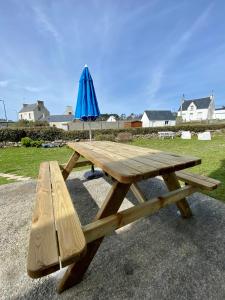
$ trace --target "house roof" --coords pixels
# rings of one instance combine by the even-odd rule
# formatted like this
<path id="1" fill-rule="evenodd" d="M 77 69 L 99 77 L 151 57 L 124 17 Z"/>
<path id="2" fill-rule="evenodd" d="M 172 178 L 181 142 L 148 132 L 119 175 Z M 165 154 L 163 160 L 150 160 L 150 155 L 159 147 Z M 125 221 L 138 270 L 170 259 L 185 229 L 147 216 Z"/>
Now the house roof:
<path id="1" fill-rule="evenodd" d="M 225 106 L 223 106 L 219 108 L 214 109 L 217 111 L 221 110 L 225 110 Z"/>
<path id="2" fill-rule="evenodd" d="M 36 103 L 32 104 L 27 104 L 27 105 L 22 107 L 22 109 L 18 112 L 20 113 L 34 111 L 37 105 Z"/>
<path id="3" fill-rule="evenodd" d="M 52 115 L 50 116 L 49 116 L 45 119 L 49 122 L 69 122 L 74 120 L 74 115 Z"/>
<path id="4" fill-rule="evenodd" d="M 209 107 L 211 100 L 212 100 L 210 96 L 208 97 L 196 99 L 186 100 L 185 99 L 182 105 L 182 111 L 186 111 L 191 103 L 193 102 L 196 105 L 197 109 L 207 109 Z M 179 111 L 181 111 L 181 107 L 180 105 Z"/>
<path id="5" fill-rule="evenodd" d="M 145 112 L 149 120 L 176 120 L 176 118 L 171 111 L 165 110 L 166 111 L 160 110 L 156 111 L 150 110 L 146 110 Z"/>

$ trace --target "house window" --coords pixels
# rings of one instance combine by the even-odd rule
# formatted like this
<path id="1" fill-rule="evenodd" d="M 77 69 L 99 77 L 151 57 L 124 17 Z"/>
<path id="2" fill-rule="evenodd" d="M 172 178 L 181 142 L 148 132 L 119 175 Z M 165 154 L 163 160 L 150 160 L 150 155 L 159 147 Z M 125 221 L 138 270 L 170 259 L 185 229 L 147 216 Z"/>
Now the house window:
<path id="1" fill-rule="evenodd" d="M 191 112 L 192 111 L 194 110 L 194 106 L 192 104 L 190 107 Z"/>
<path id="2" fill-rule="evenodd" d="M 41 109 L 38 105 L 38 111 L 41 111 Z"/>
<path id="3" fill-rule="evenodd" d="M 29 117 L 27 118 L 31 119 L 31 113 L 29 113 Z"/>
<path id="4" fill-rule="evenodd" d="M 168 125 L 169 123 L 168 119 L 166 122 L 165 120 L 165 125 Z"/>

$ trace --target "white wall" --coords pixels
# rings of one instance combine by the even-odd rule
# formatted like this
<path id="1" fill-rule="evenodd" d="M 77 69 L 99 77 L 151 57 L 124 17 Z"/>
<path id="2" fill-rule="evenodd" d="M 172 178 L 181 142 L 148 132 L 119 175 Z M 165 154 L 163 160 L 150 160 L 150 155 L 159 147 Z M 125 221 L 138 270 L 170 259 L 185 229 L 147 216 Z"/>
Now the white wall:
<path id="1" fill-rule="evenodd" d="M 19 113 L 19 120 L 22 120 L 35 121 L 34 116 L 34 112 L 32 111 L 28 112 Z"/>
<path id="2" fill-rule="evenodd" d="M 225 119 L 225 109 L 223 110 L 215 110 L 214 115 L 214 119 Z"/>
<path id="3" fill-rule="evenodd" d="M 70 122 L 49 122 L 50 127 L 54 127 L 65 130 L 66 131 L 68 131 L 69 127 L 68 123 Z"/>
<path id="4" fill-rule="evenodd" d="M 144 111 L 144 113 L 141 120 L 142 122 L 142 127 L 159 127 L 170 126 L 174 126 L 176 125 L 176 121 L 174 120 L 158 120 L 158 121 L 156 120 L 152 121 L 148 119 L 147 115 Z M 168 121 L 168 124 L 165 124 L 166 121 Z"/>

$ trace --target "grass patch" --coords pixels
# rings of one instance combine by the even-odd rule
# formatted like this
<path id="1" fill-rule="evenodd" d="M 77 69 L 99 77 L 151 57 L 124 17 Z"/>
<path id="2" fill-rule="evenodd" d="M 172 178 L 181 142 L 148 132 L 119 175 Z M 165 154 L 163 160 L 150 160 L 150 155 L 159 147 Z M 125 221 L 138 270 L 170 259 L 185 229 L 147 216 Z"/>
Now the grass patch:
<path id="1" fill-rule="evenodd" d="M 3 177 L 0 177 L 0 185 L 7 184 L 15 182 L 15 180 L 13 180 L 9 179 L 9 180 Z"/>
<path id="2" fill-rule="evenodd" d="M 73 152 L 72 150 L 66 147 L 58 148 L 27 148 L 21 147 L 19 148 L 8 148 L 0 149 L 0 172 L 3 173 L 13 173 L 13 174 L 36 178 L 38 175 L 40 163 L 43 161 L 57 160 L 60 163 L 66 163 Z"/>
<path id="3" fill-rule="evenodd" d="M 190 140 L 183 140 L 179 138 L 171 139 L 140 139 L 134 140 L 131 144 L 143 147 L 146 147 L 159 150 L 198 157 L 202 159 L 202 164 L 188 169 L 192 172 L 197 173 L 217 179 L 221 181 L 221 185 L 215 190 L 207 193 L 211 196 L 221 200 L 225 201 L 225 135 L 215 135 L 211 141 L 200 141 L 195 137 Z"/>

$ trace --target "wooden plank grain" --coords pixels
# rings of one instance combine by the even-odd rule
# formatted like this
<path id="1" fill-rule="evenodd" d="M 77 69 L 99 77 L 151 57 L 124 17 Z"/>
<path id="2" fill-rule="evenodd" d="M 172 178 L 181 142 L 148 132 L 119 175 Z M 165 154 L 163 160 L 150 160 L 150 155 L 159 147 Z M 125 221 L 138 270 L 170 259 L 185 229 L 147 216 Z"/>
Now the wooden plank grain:
<path id="1" fill-rule="evenodd" d="M 30 277 L 35 278 L 41 277 L 57 270 L 60 268 L 58 251 L 53 210 L 51 190 L 51 186 L 49 164 L 48 162 L 43 162 L 40 166 L 39 176 L 37 183 L 37 190 L 36 203 L 33 215 L 32 222 L 29 245 L 27 265 L 27 270 Z"/>
<path id="2" fill-rule="evenodd" d="M 51 161 L 50 164 L 51 178 L 52 188 L 53 202 L 55 221 L 58 239 L 60 259 L 62 266 L 63 267 L 80 259 L 81 256 L 85 253 L 86 247 L 86 243 L 81 226 L 79 218 L 75 210 L 65 183 L 62 176 L 58 163 L 55 161 Z"/>

